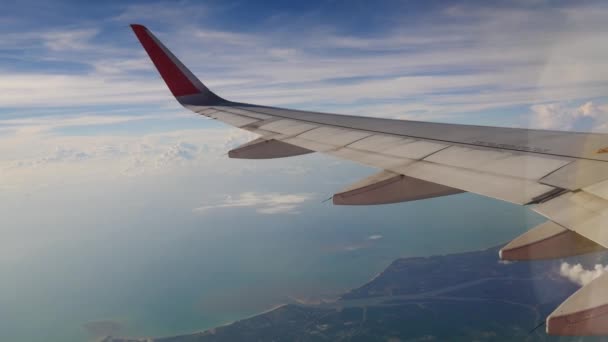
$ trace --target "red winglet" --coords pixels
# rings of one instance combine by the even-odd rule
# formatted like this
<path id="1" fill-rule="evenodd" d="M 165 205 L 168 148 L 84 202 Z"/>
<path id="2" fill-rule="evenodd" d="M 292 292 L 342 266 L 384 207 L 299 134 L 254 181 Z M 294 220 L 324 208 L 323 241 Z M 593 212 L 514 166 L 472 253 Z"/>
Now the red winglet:
<path id="1" fill-rule="evenodd" d="M 180 69 L 169 54 L 171 54 L 143 25 L 134 24 L 130 26 L 159 72 L 165 82 L 174 96 L 180 96 L 197 94 L 201 92 L 184 73 Z"/>

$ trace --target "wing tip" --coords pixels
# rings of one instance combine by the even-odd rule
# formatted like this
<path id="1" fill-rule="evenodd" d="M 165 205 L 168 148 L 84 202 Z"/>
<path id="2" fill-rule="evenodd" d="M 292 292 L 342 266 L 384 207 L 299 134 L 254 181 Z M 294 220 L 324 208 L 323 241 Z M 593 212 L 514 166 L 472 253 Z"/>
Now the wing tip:
<path id="1" fill-rule="evenodd" d="M 131 23 L 130 27 L 150 58 L 171 92 L 178 100 L 181 104 L 193 104 L 208 105 L 228 102 L 212 92 L 193 74 L 161 42 L 152 33 L 147 27 L 141 24 Z"/>
<path id="2" fill-rule="evenodd" d="M 141 24 L 134 23 L 129 25 L 132 29 L 132 30 L 137 31 L 145 30 L 148 31 L 147 27 L 146 26 Z"/>

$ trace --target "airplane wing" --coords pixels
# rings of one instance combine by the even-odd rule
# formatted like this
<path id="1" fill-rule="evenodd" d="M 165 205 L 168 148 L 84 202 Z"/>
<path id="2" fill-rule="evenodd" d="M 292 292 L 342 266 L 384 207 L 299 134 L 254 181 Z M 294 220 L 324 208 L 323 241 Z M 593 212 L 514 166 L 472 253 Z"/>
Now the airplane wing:
<path id="1" fill-rule="evenodd" d="M 142 25 L 130 25 L 172 93 L 183 106 L 199 114 L 257 134 L 259 138 L 229 152 L 230 158 L 263 159 L 287 157 L 318 152 L 377 168 L 380 172 L 348 187 L 333 196 L 333 203 L 339 205 L 366 205 L 403 202 L 469 192 L 529 207 L 549 220 L 514 240 L 501 250 L 501 258 L 507 260 L 526 260 L 564 257 L 608 249 L 608 232 L 602 229 L 608 222 L 608 135 L 602 134 L 478 126 L 384 119 L 321 113 L 271 107 L 228 101 L 213 93 L 186 68 L 153 34 Z M 605 275 L 578 291 L 547 318 L 547 333 L 563 335 L 589 335 L 608 334 L 608 291 L 603 290 L 608 279 Z"/>

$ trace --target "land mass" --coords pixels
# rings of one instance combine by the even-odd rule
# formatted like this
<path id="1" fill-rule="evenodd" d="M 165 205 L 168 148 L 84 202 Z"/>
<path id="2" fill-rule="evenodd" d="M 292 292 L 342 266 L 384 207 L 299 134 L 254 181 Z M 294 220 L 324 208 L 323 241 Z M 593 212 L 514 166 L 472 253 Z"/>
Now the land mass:
<path id="1" fill-rule="evenodd" d="M 561 260 L 505 263 L 498 260 L 498 246 L 487 250 L 440 256 L 405 258 L 396 259 L 380 274 L 365 285 L 347 292 L 334 302 L 311 305 L 305 304 L 287 304 L 264 313 L 223 326 L 188 335 L 158 338 L 133 338 L 105 337 L 102 342 L 175 342 L 240 341 L 394 341 L 463 341 L 482 340 L 553 341 L 559 338 L 547 336 L 542 327 L 534 330 L 556 306 L 580 287 L 559 274 Z M 590 269 L 596 262 L 605 262 L 608 258 L 605 253 L 569 258 L 568 263 L 580 263 Z"/>

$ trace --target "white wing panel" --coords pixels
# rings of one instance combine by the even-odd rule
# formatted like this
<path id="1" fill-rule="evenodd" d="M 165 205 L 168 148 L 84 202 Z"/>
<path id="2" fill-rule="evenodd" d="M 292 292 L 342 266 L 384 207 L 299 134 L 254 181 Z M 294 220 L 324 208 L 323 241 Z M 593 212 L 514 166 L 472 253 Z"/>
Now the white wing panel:
<path id="1" fill-rule="evenodd" d="M 592 194 L 602 198 L 608 200 L 608 180 L 607 180 L 590 186 L 583 189 L 584 191 Z"/>
<path id="2" fill-rule="evenodd" d="M 542 183 L 559 187 L 571 190 L 577 190 L 603 181 L 608 179 L 608 163 L 589 160 L 577 160 L 569 164 L 540 180 Z"/>
<path id="3" fill-rule="evenodd" d="M 320 127 L 306 132 L 298 136 L 305 139 L 317 141 L 340 147 L 362 139 L 371 135 L 371 133 L 367 132 L 344 129 L 329 127 Z"/>
<path id="4" fill-rule="evenodd" d="M 449 146 L 447 145 L 441 144 L 424 141 L 414 141 L 414 142 L 403 144 L 390 148 L 386 149 L 383 153 L 400 157 L 414 159 L 421 159 L 431 154 L 441 150 Z"/>
<path id="5" fill-rule="evenodd" d="M 329 151 L 328 154 L 344 159 L 354 161 L 366 165 L 383 169 L 389 169 L 396 166 L 403 166 L 415 162 L 414 160 L 380 154 L 372 152 L 361 151 L 348 148 L 341 148 L 334 151 Z"/>
<path id="6" fill-rule="evenodd" d="M 474 193 L 518 204 L 526 204 L 531 202 L 536 198 L 554 189 L 554 188 L 532 181 L 518 178 L 503 176 L 444 165 L 424 161 L 420 161 L 410 165 L 391 168 L 391 171 L 396 172 L 412 177 L 417 178 Z"/>
<path id="7" fill-rule="evenodd" d="M 261 126 L 260 128 L 264 130 L 270 131 L 287 135 L 296 135 L 313 129 L 319 126 L 314 125 L 294 120 L 282 119 L 280 120 L 274 121 L 267 124 Z"/>
<path id="8" fill-rule="evenodd" d="M 427 161 L 453 166 L 472 169 L 475 168 L 480 167 L 494 160 L 508 158 L 511 154 L 506 152 L 487 150 L 455 146 L 451 146 L 424 159 Z"/>
<path id="9" fill-rule="evenodd" d="M 251 111 L 244 110 L 236 108 L 230 107 L 217 107 L 217 109 L 231 113 L 259 119 L 265 120 L 273 118 L 273 116 L 267 114 L 263 114 Z"/>
<path id="10" fill-rule="evenodd" d="M 229 113 L 219 111 L 208 115 L 214 118 L 225 123 L 238 127 L 246 126 L 252 123 L 260 121 L 259 119 L 247 117 Z"/>
<path id="11" fill-rule="evenodd" d="M 338 147 L 322 143 L 302 138 L 298 137 L 290 137 L 292 138 L 283 139 L 284 142 L 305 148 L 311 150 L 319 152 L 327 152 L 331 150 L 334 150 Z"/>
<path id="12" fill-rule="evenodd" d="M 212 107 L 200 107 L 192 106 L 187 108 L 199 114 L 201 114 L 207 116 L 209 114 L 218 110 Z"/>
<path id="13" fill-rule="evenodd" d="M 412 139 L 402 138 L 397 136 L 381 135 L 373 135 L 358 141 L 357 141 L 349 145 L 349 147 L 366 151 L 381 152 L 389 148 L 392 148 L 398 145 L 414 142 L 416 140 Z"/>
<path id="14" fill-rule="evenodd" d="M 523 154 L 519 155 L 515 154 L 508 158 L 494 161 L 486 165 L 482 168 L 484 171 L 493 172 L 506 175 L 534 180 L 538 180 L 550 173 L 568 164 L 572 160 Z"/>
<path id="15" fill-rule="evenodd" d="M 515 177 L 537 180 L 567 164 L 571 161 L 563 158 L 544 157 L 525 154 L 476 148 L 472 148 L 456 146 L 453 146 L 438 152 L 424 159 L 436 163 L 464 168 L 473 169 L 480 171 Z"/>

